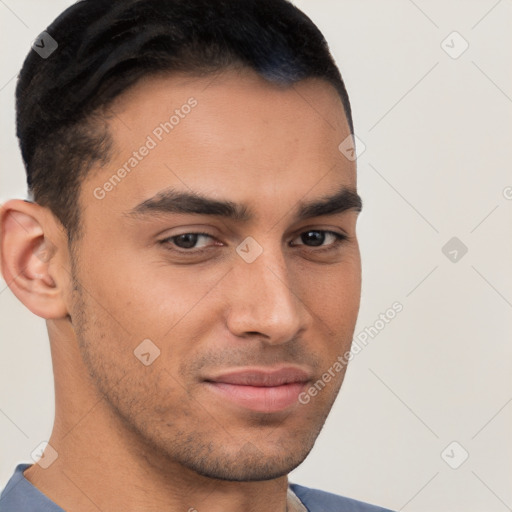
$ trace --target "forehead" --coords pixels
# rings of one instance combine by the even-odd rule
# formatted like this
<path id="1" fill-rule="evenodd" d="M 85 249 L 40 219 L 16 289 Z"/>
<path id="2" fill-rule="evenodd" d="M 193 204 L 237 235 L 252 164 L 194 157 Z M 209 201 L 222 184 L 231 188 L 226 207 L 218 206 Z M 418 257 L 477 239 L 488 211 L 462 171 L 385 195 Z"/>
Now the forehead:
<path id="1" fill-rule="evenodd" d="M 270 208 L 278 206 L 275 202 L 278 195 L 283 204 L 309 193 L 321 196 L 344 185 L 354 188 L 356 180 L 355 165 L 340 153 L 338 146 L 350 133 L 339 96 L 332 86 L 322 80 L 310 79 L 288 86 L 272 84 L 251 72 L 229 71 L 200 78 L 187 75 L 158 76 L 142 80 L 118 98 L 112 106 L 109 127 L 114 143 L 114 156 L 106 166 L 93 172 L 84 183 L 81 198 L 84 203 L 121 212 L 169 187 L 198 192 L 213 197 L 222 197 L 246 203 L 257 202 Z M 107 193 L 101 200 L 95 199 L 94 191 L 99 187 Z"/>

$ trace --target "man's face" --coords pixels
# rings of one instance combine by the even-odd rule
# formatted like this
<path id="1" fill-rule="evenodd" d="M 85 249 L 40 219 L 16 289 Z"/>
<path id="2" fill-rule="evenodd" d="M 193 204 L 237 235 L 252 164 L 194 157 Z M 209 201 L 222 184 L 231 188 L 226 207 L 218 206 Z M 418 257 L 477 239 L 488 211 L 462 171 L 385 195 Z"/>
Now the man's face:
<path id="1" fill-rule="evenodd" d="M 115 114 L 110 126 L 116 152 L 108 166 L 91 172 L 83 184 L 79 198 L 85 235 L 75 244 L 74 283 L 70 312 L 84 362 L 93 380 L 125 427 L 138 435 L 154 458 L 179 465 L 211 477 L 233 480 L 260 480 L 282 476 L 301 463 L 310 451 L 340 388 L 345 370 L 340 371 L 306 404 L 296 398 L 318 380 L 350 348 L 360 301 L 360 257 L 356 234 L 356 208 L 326 210 L 324 200 L 343 190 L 356 190 L 355 164 L 339 153 L 338 146 L 350 133 L 337 93 L 323 81 L 310 80 L 285 88 L 272 85 L 250 73 L 227 72 L 218 77 L 194 78 L 179 76 L 145 80 L 124 94 L 113 107 Z M 231 203 L 239 215 L 227 215 L 229 208 L 212 209 L 199 199 L 177 198 L 178 194 L 196 194 L 206 199 Z M 322 203 L 315 209 L 303 207 L 312 203 Z"/>

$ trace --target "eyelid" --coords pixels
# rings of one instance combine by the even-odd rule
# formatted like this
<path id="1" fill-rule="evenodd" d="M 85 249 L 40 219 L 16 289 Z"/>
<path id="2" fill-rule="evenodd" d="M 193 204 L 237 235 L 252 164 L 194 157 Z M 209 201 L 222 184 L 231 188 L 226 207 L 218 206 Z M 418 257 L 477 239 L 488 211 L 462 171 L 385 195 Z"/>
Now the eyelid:
<path id="1" fill-rule="evenodd" d="M 202 231 L 193 231 L 193 227 L 192 230 L 185 231 L 165 237 L 158 242 L 162 245 L 170 245 L 172 248 L 167 249 L 179 253 L 197 254 L 207 250 L 211 247 L 225 245 L 224 243 L 219 241 L 215 235 Z M 346 241 L 350 238 L 347 234 L 338 232 L 331 229 L 310 228 L 303 228 L 295 234 L 290 243 L 299 238 L 304 234 L 310 232 L 321 232 L 325 234 L 334 236 L 335 238 L 334 242 L 326 245 L 314 246 L 309 246 L 303 243 L 298 243 L 293 245 L 294 247 L 298 246 L 302 246 L 314 251 L 319 252 L 323 250 L 329 250 L 337 246 Z M 210 238 L 213 242 L 203 247 L 196 247 L 188 249 L 179 247 L 174 243 L 173 239 L 177 238 L 184 235 L 193 235 L 202 236 Z"/>
<path id="2" fill-rule="evenodd" d="M 196 235 L 199 237 L 201 236 L 209 238 L 217 243 L 212 244 L 205 247 L 195 248 L 189 249 L 185 249 L 175 246 L 175 250 L 185 252 L 191 252 L 196 251 L 207 248 L 212 245 L 217 245 L 222 244 L 215 236 L 209 233 L 198 231 L 184 231 L 184 232 L 171 235 L 164 238 L 160 240 L 160 244 L 172 243 L 172 240 L 184 235 Z"/>
<path id="3" fill-rule="evenodd" d="M 296 237 L 304 233 L 312 231 L 321 231 L 319 232 L 338 234 L 342 236 L 350 237 L 346 230 L 343 229 L 341 225 L 331 224 L 327 224 L 320 222 L 311 222 L 313 223 L 301 225 L 299 228 L 295 228 L 291 233 L 291 237 Z"/>
<path id="4" fill-rule="evenodd" d="M 325 234 L 329 234 L 335 236 L 335 242 L 327 245 L 317 246 L 308 246 L 302 243 L 297 245 L 302 245 L 309 248 L 319 250 L 322 248 L 326 249 L 337 245 L 349 239 L 349 237 L 347 234 L 338 232 L 331 229 L 316 229 L 314 228 L 312 229 L 301 230 L 292 240 L 292 241 L 300 237 L 305 233 L 312 232 L 321 232 Z"/>

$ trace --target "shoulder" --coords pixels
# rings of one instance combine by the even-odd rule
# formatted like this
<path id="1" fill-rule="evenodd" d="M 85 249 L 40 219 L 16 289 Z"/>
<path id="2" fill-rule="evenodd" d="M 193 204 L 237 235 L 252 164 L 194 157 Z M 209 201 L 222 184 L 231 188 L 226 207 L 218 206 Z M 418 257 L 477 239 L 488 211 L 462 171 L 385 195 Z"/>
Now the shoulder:
<path id="1" fill-rule="evenodd" d="M 28 481 L 25 477 L 23 473 L 31 464 L 23 463 L 17 466 L 14 472 L 0 496 L 0 512 L 64 512 L 64 510 L 58 506 Z"/>
<path id="2" fill-rule="evenodd" d="M 291 483 L 290 488 L 307 508 L 309 512 L 393 512 L 387 509 L 338 495 L 315 489 L 314 489 Z"/>

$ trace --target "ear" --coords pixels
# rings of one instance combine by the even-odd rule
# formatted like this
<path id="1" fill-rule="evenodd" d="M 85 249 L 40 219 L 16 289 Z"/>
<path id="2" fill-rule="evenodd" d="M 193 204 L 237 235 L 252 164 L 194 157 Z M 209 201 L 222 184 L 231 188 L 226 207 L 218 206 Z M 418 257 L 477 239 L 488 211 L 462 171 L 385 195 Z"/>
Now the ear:
<path id="1" fill-rule="evenodd" d="M 69 273 L 62 264 L 68 257 L 66 234 L 58 222 L 48 209 L 34 203 L 14 198 L 0 206 L 0 266 L 2 274 L 7 284 L 16 297 L 33 313 L 45 319 L 54 319 L 66 317 L 68 313 L 65 301 L 65 289 L 69 284 Z"/>

